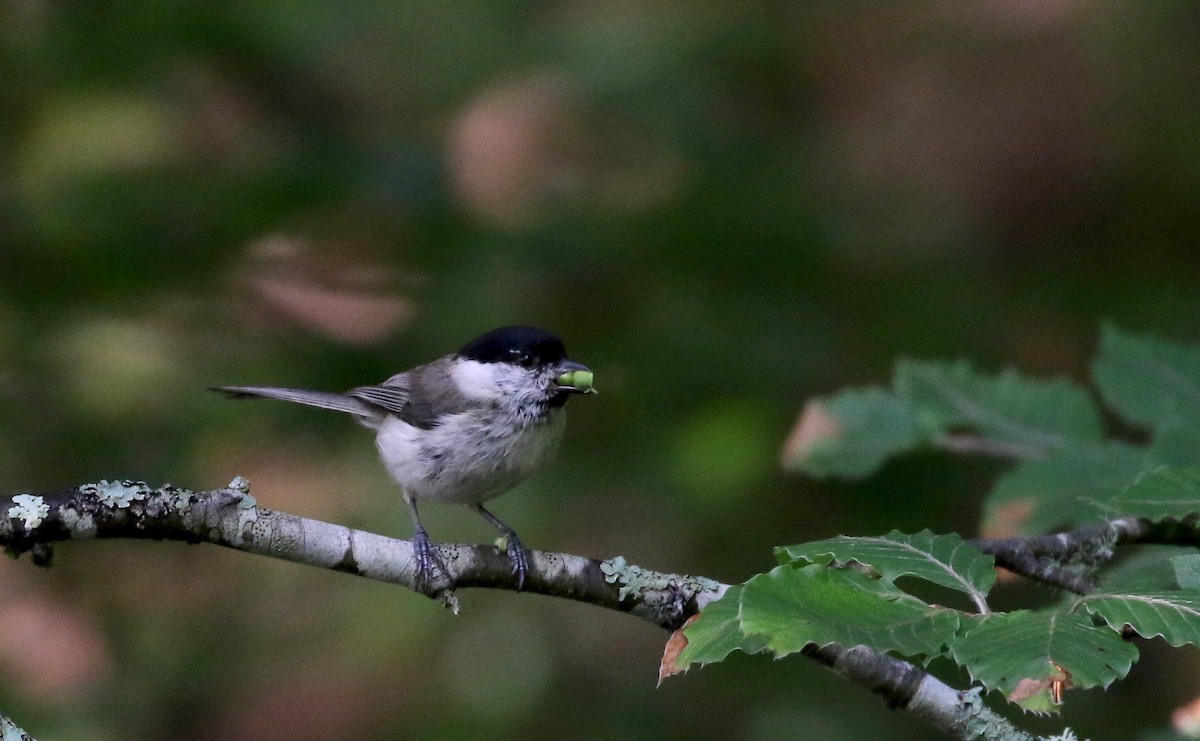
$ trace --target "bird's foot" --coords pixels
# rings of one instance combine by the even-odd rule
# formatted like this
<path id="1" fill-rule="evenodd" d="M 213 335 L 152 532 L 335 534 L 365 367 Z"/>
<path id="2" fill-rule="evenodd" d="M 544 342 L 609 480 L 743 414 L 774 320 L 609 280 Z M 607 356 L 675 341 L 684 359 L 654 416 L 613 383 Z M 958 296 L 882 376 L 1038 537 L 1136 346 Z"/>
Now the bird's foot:
<path id="1" fill-rule="evenodd" d="M 425 532 L 419 530 L 414 536 L 414 556 L 416 571 L 414 580 L 416 589 L 427 596 L 436 597 L 440 593 L 448 590 L 452 583 L 451 578 L 435 547 Z"/>
<path id="2" fill-rule="evenodd" d="M 517 591 L 522 590 L 529 572 L 529 555 L 514 532 L 510 531 L 504 534 L 505 550 L 512 564 L 512 571 L 517 579 Z"/>

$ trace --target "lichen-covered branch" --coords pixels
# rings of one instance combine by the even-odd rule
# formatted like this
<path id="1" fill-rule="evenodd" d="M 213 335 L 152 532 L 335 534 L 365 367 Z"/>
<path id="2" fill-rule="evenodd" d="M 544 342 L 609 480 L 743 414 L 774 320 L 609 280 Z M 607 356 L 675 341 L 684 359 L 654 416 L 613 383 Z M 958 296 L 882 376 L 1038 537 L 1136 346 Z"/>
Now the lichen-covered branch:
<path id="1" fill-rule="evenodd" d="M 1119 544 L 1165 544 L 1187 546 L 1200 546 L 1200 529 L 1195 522 L 1164 521 L 1160 522 L 1127 517 L 1064 532 L 1044 535 L 995 539 L 977 539 L 968 541 L 972 546 L 995 557 L 997 565 L 1028 578 L 1078 594 L 1086 594 L 1095 587 L 1092 576 L 1097 569 L 1111 561 Z"/>
<path id="2" fill-rule="evenodd" d="M 2 713 L 0 713 L 0 741 L 35 741 L 35 739 L 23 730 L 14 722 Z"/>
<path id="3" fill-rule="evenodd" d="M 146 538 L 211 544 L 353 574 L 416 589 L 414 552 L 411 541 L 395 539 L 259 507 L 241 477 L 226 487 L 201 492 L 167 485 L 156 489 L 138 481 L 98 482 L 51 494 L 22 494 L 0 499 L 0 545 L 13 554 L 30 552 L 36 563 L 49 564 L 54 542 L 98 538 Z M 601 561 L 568 554 L 533 551 L 524 591 L 575 600 L 629 613 L 672 631 L 724 593 L 727 586 L 707 578 L 651 571 L 617 558 Z M 863 646 L 848 648 L 833 645 L 820 648 L 811 647 L 803 653 L 844 677 L 884 697 L 891 706 L 912 712 L 953 738 L 1033 739 L 984 706 L 977 691 L 958 692 L 914 665 Z M 437 585 L 433 595 L 457 610 L 454 589 L 473 587 L 517 589 L 509 557 L 494 546 L 437 544 L 438 555 L 446 568 L 447 582 Z M 1064 548 L 1059 540 L 1042 542 L 1038 552 Z M 1014 546 L 1006 541 L 992 541 L 997 550 Z"/>
<path id="4" fill-rule="evenodd" d="M 889 707 L 906 710 L 921 718 L 950 737 L 965 741 L 977 739 L 992 741 L 1035 741 L 1036 737 L 1017 728 L 1001 715 L 985 706 L 980 689 L 957 691 L 913 664 L 862 646 L 847 648 L 836 645 L 821 647 L 811 645 L 802 652 L 807 656 L 825 665 L 841 676 L 887 699 Z"/>
<path id="5" fill-rule="evenodd" d="M 170 486 L 154 489 L 139 481 L 99 482 L 52 494 L 21 494 L 0 500 L 0 544 L 11 553 L 31 552 L 36 562 L 48 562 L 52 542 L 96 538 L 144 538 L 215 544 L 247 552 L 344 572 L 416 589 L 414 552 L 410 542 L 259 507 L 249 492 L 248 482 L 238 478 L 227 487 L 201 492 Z M 630 613 L 671 630 L 724 592 L 724 586 L 709 579 L 654 572 L 625 564 L 623 558 L 604 562 L 569 554 L 532 551 L 525 591 L 595 604 Z M 437 544 L 449 581 L 435 585 L 431 595 L 457 610 L 454 589 L 470 587 L 517 588 L 509 557 L 493 546 Z"/>

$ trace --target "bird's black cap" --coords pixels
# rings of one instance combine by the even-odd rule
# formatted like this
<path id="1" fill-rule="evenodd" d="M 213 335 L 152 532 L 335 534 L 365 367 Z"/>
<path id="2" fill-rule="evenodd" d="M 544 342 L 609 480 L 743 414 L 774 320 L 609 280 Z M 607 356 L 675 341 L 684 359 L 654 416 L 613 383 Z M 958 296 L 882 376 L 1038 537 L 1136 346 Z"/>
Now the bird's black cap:
<path id="1" fill-rule="evenodd" d="M 493 330 L 473 340 L 463 347 L 456 355 L 460 358 L 486 363 L 497 362 L 535 362 L 541 366 L 561 362 L 566 356 L 563 344 L 559 338 L 539 328 L 528 326 L 509 326 Z"/>

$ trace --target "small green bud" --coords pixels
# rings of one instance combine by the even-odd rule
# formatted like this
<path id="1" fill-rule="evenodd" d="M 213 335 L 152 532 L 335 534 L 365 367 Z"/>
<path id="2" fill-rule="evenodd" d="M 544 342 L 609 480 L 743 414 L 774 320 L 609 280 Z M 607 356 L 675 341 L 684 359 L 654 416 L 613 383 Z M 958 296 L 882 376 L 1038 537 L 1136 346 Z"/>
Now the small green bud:
<path id="1" fill-rule="evenodd" d="M 561 386 L 568 387 L 580 393 L 597 393 L 593 385 L 593 376 L 592 372 L 583 370 L 573 370 L 562 374 L 555 381 Z"/>

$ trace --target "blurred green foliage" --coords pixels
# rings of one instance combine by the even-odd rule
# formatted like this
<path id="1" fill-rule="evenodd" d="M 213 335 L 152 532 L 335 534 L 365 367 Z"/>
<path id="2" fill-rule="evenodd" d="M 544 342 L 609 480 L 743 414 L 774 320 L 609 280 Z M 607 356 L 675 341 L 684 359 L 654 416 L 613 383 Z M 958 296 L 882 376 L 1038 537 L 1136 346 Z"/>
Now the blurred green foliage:
<path id="1" fill-rule="evenodd" d="M 778 452 L 805 398 L 886 379 L 895 356 L 938 357 L 1085 380 L 1101 319 L 1186 340 L 1199 337 L 1195 202 L 1200 168 L 1199 7 L 1189 3 L 700 3 L 201 3 L 155 0 L 135 4 L 0 2 L 0 465 L 7 490 L 50 489 L 109 477 L 212 486 L 245 474 L 264 505 L 403 536 L 410 526 L 365 434 L 343 418 L 285 406 L 225 404 L 202 389 L 218 382 L 349 388 L 447 352 L 481 330 L 518 320 L 548 326 L 594 371 L 603 394 L 577 405 L 559 463 L 495 505 L 530 544 L 738 581 L 764 569 L 776 544 L 893 528 L 972 532 L 993 466 L 968 469 L 930 457 L 894 463 L 860 486 L 803 481 L 777 471 Z M 802 662 L 735 661 L 653 690 L 661 634 L 624 616 L 508 594 L 465 594 L 459 619 L 396 589 L 208 549 L 150 543 L 65 545 L 52 571 L 0 563 L 0 706 L 37 737 L 65 739 L 171 738 L 462 737 L 924 738 L 926 728 Z M 1127 739 L 1200 691 L 1191 662 L 1173 658 L 1176 675 L 1068 705 L 1065 720 L 1082 733 Z M 426 508 L 434 537 L 480 541 L 491 536 L 459 511 Z"/>

